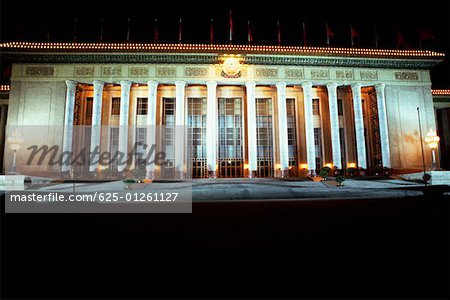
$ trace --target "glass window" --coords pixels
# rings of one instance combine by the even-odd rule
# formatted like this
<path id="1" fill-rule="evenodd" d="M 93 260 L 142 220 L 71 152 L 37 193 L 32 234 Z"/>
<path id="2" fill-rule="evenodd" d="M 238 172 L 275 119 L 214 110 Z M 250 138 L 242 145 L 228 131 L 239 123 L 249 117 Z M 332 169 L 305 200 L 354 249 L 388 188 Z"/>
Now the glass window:
<path id="1" fill-rule="evenodd" d="M 137 115 L 147 115 L 148 107 L 148 98 L 137 98 Z"/>
<path id="2" fill-rule="evenodd" d="M 342 99 L 337 99 L 337 106 L 338 112 L 338 116 L 343 116 L 343 103 Z"/>
<path id="3" fill-rule="evenodd" d="M 315 115 L 319 116 L 320 114 L 320 104 L 319 104 L 320 102 L 318 98 L 314 99 L 312 99 L 313 116 L 314 115 Z"/>
<path id="4" fill-rule="evenodd" d="M 112 98 L 111 115 L 120 115 L 120 97 L 114 97 Z"/>

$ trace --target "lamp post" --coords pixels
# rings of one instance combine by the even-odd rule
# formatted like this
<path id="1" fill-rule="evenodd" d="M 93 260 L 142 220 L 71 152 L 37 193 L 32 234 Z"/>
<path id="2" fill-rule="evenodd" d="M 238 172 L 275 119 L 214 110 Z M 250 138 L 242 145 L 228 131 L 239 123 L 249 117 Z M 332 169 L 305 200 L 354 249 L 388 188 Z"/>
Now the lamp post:
<path id="1" fill-rule="evenodd" d="M 438 142 L 439 144 L 440 139 L 435 130 L 431 129 L 430 129 L 427 134 L 427 136 L 425 139 L 425 141 L 432 152 L 432 169 L 433 171 L 436 170 L 436 156 L 435 151 L 438 147 Z"/>
<path id="2" fill-rule="evenodd" d="M 24 140 L 18 128 L 16 128 L 16 130 L 15 128 L 9 137 L 8 137 L 7 141 L 10 145 L 11 150 L 13 150 L 13 158 L 9 174 L 16 174 L 16 154 L 17 152 L 20 148 L 24 141 Z"/>

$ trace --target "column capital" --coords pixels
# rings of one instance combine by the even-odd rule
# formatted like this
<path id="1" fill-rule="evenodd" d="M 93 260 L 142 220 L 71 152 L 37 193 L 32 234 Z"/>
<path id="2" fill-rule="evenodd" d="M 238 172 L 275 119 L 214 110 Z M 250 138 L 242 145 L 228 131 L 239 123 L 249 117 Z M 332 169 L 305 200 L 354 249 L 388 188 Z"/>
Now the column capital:
<path id="1" fill-rule="evenodd" d="M 149 80 L 148 82 L 147 80 L 147 85 L 150 86 L 158 86 L 159 82 L 154 80 Z"/>
<path id="2" fill-rule="evenodd" d="M 312 87 L 312 82 L 304 82 L 302 83 L 301 84 L 302 88 L 305 89 L 305 88 L 307 89 L 311 89 Z"/>
<path id="3" fill-rule="evenodd" d="M 358 89 L 360 90 L 362 86 L 362 84 L 360 83 L 354 83 L 350 85 L 352 89 L 353 90 Z"/>
<path id="4" fill-rule="evenodd" d="M 215 81 L 210 80 L 206 82 L 207 87 L 210 88 L 216 88 L 217 86 L 217 82 Z"/>
<path id="5" fill-rule="evenodd" d="M 384 83 L 379 83 L 374 86 L 374 87 L 377 92 L 379 91 L 382 92 L 384 91 L 386 84 Z"/>
<path id="6" fill-rule="evenodd" d="M 120 80 L 120 85 L 123 87 L 130 87 L 132 83 L 131 81 L 126 80 L 122 80 L 121 82 Z"/>
<path id="7" fill-rule="evenodd" d="M 338 84 L 334 82 L 329 82 L 331 83 L 327 83 L 326 86 L 328 90 L 332 89 L 335 90 L 337 88 Z"/>
<path id="8" fill-rule="evenodd" d="M 177 80 L 179 81 L 175 81 L 175 85 L 178 87 L 183 87 L 183 89 L 186 85 L 186 82 L 185 81 Z"/>
<path id="9" fill-rule="evenodd" d="M 286 82 L 277 82 L 276 85 L 277 88 L 286 88 L 287 84 Z"/>
<path id="10" fill-rule="evenodd" d="M 255 88 L 256 86 L 256 82 L 254 81 L 249 81 L 245 83 L 245 86 L 248 88 Z"/>
<path id="11" fill-rule="evenodd" d="M 77 84 L 77 82 L 72 80 L 66 80 L 65 82 L 67 86 L 67 87 L 71 88 L 75 88 Z"/>
<path id="12" fill-rule="evenodd" d="M 97 86 L 101 86 L 103 87 L 105 83 L 104 81 L 98 80 L 94 80 L 93 83 L 94 87 Z"/>

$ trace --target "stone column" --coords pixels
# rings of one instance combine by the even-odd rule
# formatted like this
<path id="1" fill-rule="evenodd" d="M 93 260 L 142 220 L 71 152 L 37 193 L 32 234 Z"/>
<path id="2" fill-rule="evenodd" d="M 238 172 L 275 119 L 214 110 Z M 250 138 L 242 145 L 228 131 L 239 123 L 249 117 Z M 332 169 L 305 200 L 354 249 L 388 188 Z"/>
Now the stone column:
<path id="1" fill-rule="evenodd" d="M 248 151 L 249 173 L 249 177 L 254 177 L 257 170 L 257 145 L 256 122 L 256 109 L 255 96 L 256 82 L 246 82 L 247 102 L 247 117 L 248 147 Z"/>
<path id="2" fill-rule="evenodd" d="M 94 86 L 94 90 L 93 105 L 92 116 L 91 137 L 90 152 L 100 153 L 101 126 L 102 108 L 102 102 L 104 82 L 96 80 L 93 82 Z M 98 169 L 99 153 L 94 156 L 89 156 L 93 158 L 89 165 L 89 171 L 94 173 L 94 176 L 98 175 Z"/>
<path id="3" fill-rule="evenodd" d="M 124 80 L 120 82 L 121 86 L 120 114 L 119 123 L 119 143 L 118 148 L 119 152 L 125 156 L 119 161 L 118 169 L 119 173 L 124 173 L 128 160 L 132 158 L 128 156 L 128 131 L 129 109 L 130 91 L 131 85 L 131 81 Z"/>
<path id="4" fill-rule="evenodd" d="M 207 87 L 207 127 L 206 131 L 207 135 L 206 147 L 207 163 L 209 175 L 210 178 L 216 178 L 217 162 L 217 124 L 218 120 L 217 115 L 217 99 L 216 95 L 217 89 L 217 82 L 213 81 L 209 81 L 206 83 Z"/>
<path id="5" fill-rule="evenodd" d="M 339 125 L 338 109 L 337 100 L 337 83 L 328 83 L 327 85 L 329 106 L 330 116 L 331 139 L 332 143 L 332 150 L 333 166 L 338 169 L 342 169 L 340 140 Z"/>
<path id="6" fill-rule="evenodd" d="M 184 138 L 185 132 L 184 128 L 185 122 L 185 92 L 186 82 L 182 81 L 175 81 L 176 91 L 176 99 L 175 110 L 176 108 L 175 117 L 175 170 L 177 178 L 184 178 L 184 153 L 186 145 L 184 143 Z"/>
<path id="7" fill-rule="evenodd" d="M 286 82 L 279 82 L 276 84 L 277 90 L 277 100 L 278 110 L 279 144 L 280 161 L 281 169 L 281 177 L 284 178 L 288 176 L 289 162 L 288 142 L 287 125 L 286 97 Z"/>
<path id="8" fill-rule="evenodd" d="M 149 153 L 153 148 L 153 156 L 149 160 L 154 162 L 156 151 L 156 141 L 155 137 L 156 133 L 156 125 L 157 103 L 157 95 L 158 81 L 147 81 L 148 89 L 148 97 L 147 120 L 146 124 L 147 126 L 147 140 L 146 157 L 148 157 Z M 147 174 L 147 178 L 151 179 L 155 179 L 155 163 L 148 164 L 147 160 L 146 170 Z"/>
<path id="9" fill-rule="evenodd" d="M 313 121 L 312 98 L 312 82 L 306 82 L 302 84 L 304 99 L 305 123 L 306 147 L 307 159 L 308 171 L 310 175 L 314 176 L 316 175 L 315 164 L 315 155 L 314 132 Z"/>
<path id="10" fill-rule="evenodd" d="M 72 144 L 73 132 L 74 112 L 75 96 L 77 84 L 76 81 L 66 80 L 67 89 L 66 94 L 66 102 L 65 111 L 64 128 L 63 149 L 63 153 L 70 153 L 69 157 L 72 157 Z M 61 165 L 61 171 L 63 176 L 66 177 L 68 176 L 71 169 L 71 165 Z"/>
<path id="11" fill-rule="evenodd" d="M 390 155 L 389 140 L 388 129 L 387 118 L 385 98 L 385 84 L 382 83 L 375 86 L 376 93 L 377 99 L 377 105 L 379 121 L 380 137 L 381 144 L 382 160 L 383 167 L 391 168 Z"/>
<path id="12" fill-rule="evenodd" d="M 358 167 L 362 169 L 367 169 L 366 156 L 366 151 L 364 131 L 364 124 L 362 107 L 361 92 L 361 83 L 357 83 L 351 85 L 353 96 L 354 115 L 355 127 L 356 143 L 357 153 Z"/>

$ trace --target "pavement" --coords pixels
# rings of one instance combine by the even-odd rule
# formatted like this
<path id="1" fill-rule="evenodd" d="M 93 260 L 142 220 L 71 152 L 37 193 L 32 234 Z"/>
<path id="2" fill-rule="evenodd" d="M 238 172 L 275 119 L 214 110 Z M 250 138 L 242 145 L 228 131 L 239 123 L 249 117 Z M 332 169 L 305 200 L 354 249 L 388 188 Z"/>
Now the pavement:
<path id="1" fill-rule="evenodd" d="M 192 198 L 194 202 L 229 201 L 274 200 L 323 199 L 353 199 L 386 198 L 398 198 L 423 195 L 424 184 L 395 179 L 372 179 L 368 180 L 354 179 L 346 179 L 344 186 L 338 187 L 335 180 L 331 178 L 326 181 L 296 180 L 265 179 L 261 178 L 254 179 L 241 178 L 237 179 L 198 179 L 189 181 L 169 182 L 155 182 L 147 184 L 133 184 L 129 190 L 122 181 L 86 183 L 71 183 L 57 182 L 44 185 L 34 185 L 27 187 L 27 191 L 42 191 L 87 193 L 92 192 L 125 192 L 129 191 L 144 192 L 174 192 L 192 187 Z"/>

